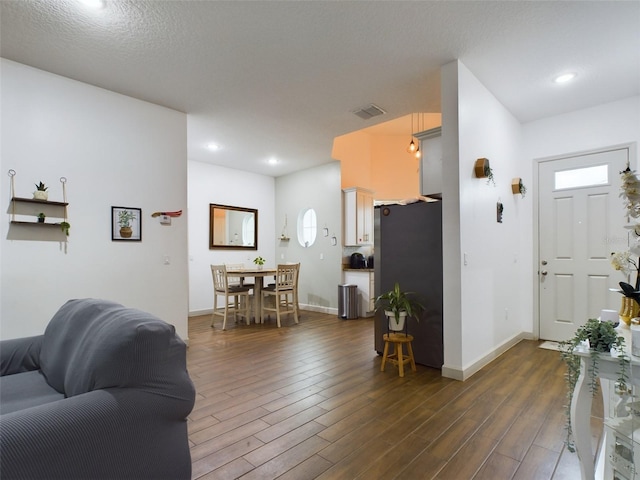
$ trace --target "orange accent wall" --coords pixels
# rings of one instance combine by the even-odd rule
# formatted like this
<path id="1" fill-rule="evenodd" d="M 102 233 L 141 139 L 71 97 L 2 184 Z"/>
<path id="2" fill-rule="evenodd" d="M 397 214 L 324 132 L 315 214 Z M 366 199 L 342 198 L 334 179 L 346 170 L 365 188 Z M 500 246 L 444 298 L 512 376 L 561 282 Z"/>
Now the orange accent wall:
<path id="1" fill-rule="evenodd" d="M 377 132 L 382 125 L 378 125 L 334 138 L 332 158 L 341 161 L 341 188 L 359 187 L 374 191 L 374 199 L 379 200 L 393 200 L 404 199 L 418 196 L 420 187 L 420 161 L 406 151 L 410 138 L 409 134 L 393 134 L 385 135 Z M 441 125 L 441 114 L 424 114 L 422 117 L 421 130 L 428 130 Z M 410 115 L 390 122 L 409 122 Z M 399 131 L 410 131 L 409 123 Z"/>

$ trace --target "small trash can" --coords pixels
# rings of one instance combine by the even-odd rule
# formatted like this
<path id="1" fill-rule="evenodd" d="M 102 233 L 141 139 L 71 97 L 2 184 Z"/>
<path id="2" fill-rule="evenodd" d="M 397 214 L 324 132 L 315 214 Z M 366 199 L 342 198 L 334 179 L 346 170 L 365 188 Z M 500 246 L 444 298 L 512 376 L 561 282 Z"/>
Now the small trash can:
<path id="1" fill-rule="evenodd" d="M 357 285 L 349 284 L 338 285 L 338 300 L 339 308 L 338 317 L 345 319 L 353 319 L 358 318 L 358 304 Z"/>

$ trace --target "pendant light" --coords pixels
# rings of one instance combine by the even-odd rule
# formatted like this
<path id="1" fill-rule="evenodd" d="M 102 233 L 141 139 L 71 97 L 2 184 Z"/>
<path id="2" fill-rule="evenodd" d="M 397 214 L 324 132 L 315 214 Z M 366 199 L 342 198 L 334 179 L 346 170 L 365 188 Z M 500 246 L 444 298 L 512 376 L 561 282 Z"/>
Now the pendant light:
<path id="1" fill-rule="evenodd" d="M 415 158 L 420 159 L 422 155 L 418 144 L 414 154 Z M 420 119 L 421 117 L 419 115 L 418 120 L 418 128 L 420 131 Z M 421 113 L 420 115 L 422 115 Z"/>
<path id="2" fill-rule="evenodd" d="M 415 142 L 414 143 L 413 132 L 413 112 L 411 115 L 411 141 L 408 147 L 407 146 L 407 151 L 408 153 L 412 153 L 416 152 L 417 148 L 417 146 Z"/>

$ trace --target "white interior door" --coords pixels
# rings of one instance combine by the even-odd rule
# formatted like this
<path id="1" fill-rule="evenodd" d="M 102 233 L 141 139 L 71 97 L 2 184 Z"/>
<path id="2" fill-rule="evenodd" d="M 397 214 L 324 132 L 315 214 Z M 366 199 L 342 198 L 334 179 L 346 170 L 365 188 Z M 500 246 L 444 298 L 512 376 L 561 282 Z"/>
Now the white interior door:
<path id="1" fill-rule="evenodd" d="M 603 308 L 618 309 L 620 305 L 620 294 L 608 290 L 626 279 L 610 265 L 611 252 L 627 250 L 628 246 L 625 211 L 620 197 L 620 172 L 626 168 L 629 160 L 629 147 L 541 162 L 538 165 L 539 233 L 539 254 L 538 258 L 540 339 L 561 341 L 572 337 L 576 329 L 590 318 L 597 318 Z"/>

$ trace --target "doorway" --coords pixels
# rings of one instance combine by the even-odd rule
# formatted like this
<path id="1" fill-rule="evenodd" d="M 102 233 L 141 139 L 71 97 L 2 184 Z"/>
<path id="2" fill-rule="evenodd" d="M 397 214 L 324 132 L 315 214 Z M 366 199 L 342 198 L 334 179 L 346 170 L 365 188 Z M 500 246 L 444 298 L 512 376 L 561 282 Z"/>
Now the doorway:
<path id="1" fill-rule="evenodd" d="M 628 246 L 625 211 L 620 197 L 620 172 L 627 167 L 630 157 L 630 145 L 542 160 L 538 161 L 538 253 L 537 257 L 539 337 L 545 340 L 561 341 L 572 337 L 578 327 L 582 325 L 590 318 L 597 318 L 603 308 L 618 309 L 620 302 L 620 294 L 609 290 L 626 279 L 610 265 L 611 252 L 627 250 Z"/>

